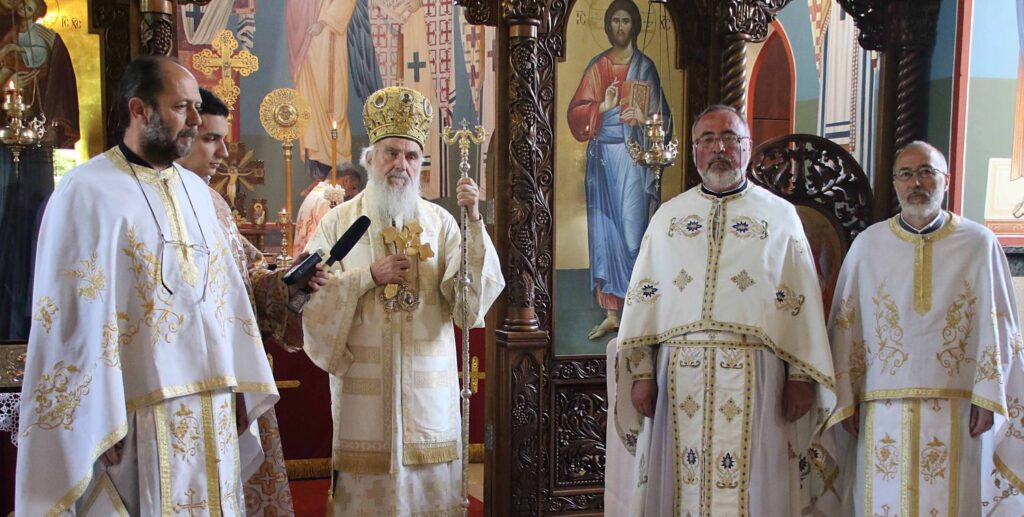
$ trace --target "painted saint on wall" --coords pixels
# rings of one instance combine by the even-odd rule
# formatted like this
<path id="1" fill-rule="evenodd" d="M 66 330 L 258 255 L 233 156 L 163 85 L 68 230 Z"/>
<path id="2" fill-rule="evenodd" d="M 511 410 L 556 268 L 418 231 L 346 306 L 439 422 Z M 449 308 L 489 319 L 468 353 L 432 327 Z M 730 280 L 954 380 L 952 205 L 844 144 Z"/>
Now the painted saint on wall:
<path id="1" fill-rule="evenodd" d="M 640 10 L 632 0 L 614 0 L 604 14 L 604 31 L 611 46 L 591 60 L 568 107 L 568 124 L 573 137 L 580 142 L 586 142 L 585 185 L 590 267 L 590 285 L 599 306 L 606 311 L 606 317 L 589 332 L 589 339 L 597 339 L 617 329 L 619 317 L 632 271 L 649 218 L 660 202 L 659 187 L 652 172 L 636 164 L 627 152 L 627 140 L 646 144 L 643 124 L 649 116 L 656 113 L 663 118 L 668 139 L 672 139 L 672 119 L 655 63 L 636 46 L 642 30 Z"/>

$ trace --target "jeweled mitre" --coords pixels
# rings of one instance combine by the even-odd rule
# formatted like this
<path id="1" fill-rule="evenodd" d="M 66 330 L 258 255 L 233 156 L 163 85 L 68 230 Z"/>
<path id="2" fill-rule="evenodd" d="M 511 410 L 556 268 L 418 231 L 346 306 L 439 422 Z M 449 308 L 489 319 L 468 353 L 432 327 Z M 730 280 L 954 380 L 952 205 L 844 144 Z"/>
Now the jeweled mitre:
<path id="1" fill-rule="evenodd" d="M 371 144 L 388 137 L 398 137 L 410 139 L 424 147 L 428 134 L 433 115 L 433 108 L 427 99 L 418 91 L 404 87 L 386 87 L 371 94 L 365 102 L 363 113 L 364 122 Z"/>

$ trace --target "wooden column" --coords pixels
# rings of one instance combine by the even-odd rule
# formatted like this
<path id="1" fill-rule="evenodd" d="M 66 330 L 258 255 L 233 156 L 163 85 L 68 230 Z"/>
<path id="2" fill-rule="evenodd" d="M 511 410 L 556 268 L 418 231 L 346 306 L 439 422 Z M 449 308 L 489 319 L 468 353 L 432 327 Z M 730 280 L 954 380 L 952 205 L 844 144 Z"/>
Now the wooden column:
<path id="1" fill-rule="evenodd" d="M 892 183 L 892 169 L 895 152 L 911 141 L 925 138 L 925 124 L 927 115 L 926 102 L 930 52 L 934 44 L 940 0 L 838 0 L 843 9 L 853 17 L 860 32 L 859 43 L 864 49 L 882 52 L 882 66 L 877 117 L 876 166 L 874 173 L 875 220 L 885 219 L 898 211 L 898 203 Z"/>
<path id="2" fill-rule="evenodd" d="M 747 59 L 747 42 L 763 42 L 769 33 L 769 26 L 776 16 L 777 12 L 788 4 L 792 0 L 728 0 L 720 4 L 722 28 L 721 87 L 721 103 L 733 107 L 741 113 L 745 113 L 747 101 L 747 79 L 746 75 Z"/>

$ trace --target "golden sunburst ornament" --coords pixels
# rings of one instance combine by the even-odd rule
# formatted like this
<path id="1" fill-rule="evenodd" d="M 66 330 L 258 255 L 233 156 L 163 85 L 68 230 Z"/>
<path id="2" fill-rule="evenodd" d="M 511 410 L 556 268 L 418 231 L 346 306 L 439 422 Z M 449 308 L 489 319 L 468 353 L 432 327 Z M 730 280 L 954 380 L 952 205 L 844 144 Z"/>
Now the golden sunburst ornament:
<path id="1" fill-rule="evenodd" d="M 268 134 L 279 141 L 289 141 L 299 138 L 311 118 L 311 113 L 308 103 L 296 90 L 289 88 L 279 88 L 268 93 L 261 102 L 259 113 L 261 123 Z"/>

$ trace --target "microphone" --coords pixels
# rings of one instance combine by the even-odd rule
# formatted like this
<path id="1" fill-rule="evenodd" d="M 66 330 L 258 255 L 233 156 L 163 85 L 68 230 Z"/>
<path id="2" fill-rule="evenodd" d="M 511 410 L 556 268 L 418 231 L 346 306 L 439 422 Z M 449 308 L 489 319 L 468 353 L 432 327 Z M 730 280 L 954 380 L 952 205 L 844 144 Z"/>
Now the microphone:
<path id="1" fill-rule="evenodd" d="M 323 250 L 318 250 L 290 270 L 285 276 L 285 282 L 289 285 L 298 284 L 303 286 L 296 294 L 289 299 L 288 309 L 297 314 L 301 314 L 303 307 L 310 297 L 311 293 L 306 285 L 316 271 L 315 265 L 323 259 Z M 329 267 L 344 258 L 358 242 L 369 228 L 371 221 L 367 216 L 363 215 L 356 220 L 338 240 L 332 248 L 324 266 Z"/>

